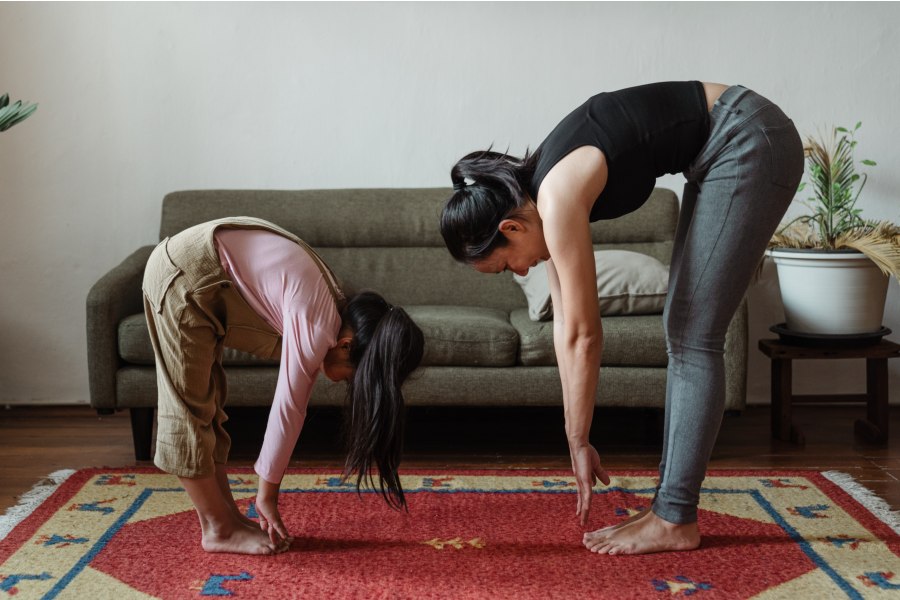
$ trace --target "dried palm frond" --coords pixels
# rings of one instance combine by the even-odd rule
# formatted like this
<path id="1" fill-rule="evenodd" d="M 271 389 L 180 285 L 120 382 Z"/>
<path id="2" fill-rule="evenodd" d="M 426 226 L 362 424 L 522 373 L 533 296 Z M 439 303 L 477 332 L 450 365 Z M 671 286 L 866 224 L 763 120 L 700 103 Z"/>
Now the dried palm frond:
<path id="1" fill-rule="evenodd" d="M 768 248 L 822 248 L 816 230 L 807 222 L 795 221 L 782 229 L 772 236 L 768 244 Z"/>
<path id="2" fill-rule="evenodd" d="M 768 244 L 768 248 L 785 248 L 830 250 L 851 249 L 865 254 L 885 275 L 891 275 L 900 280 L 900 227 L 888 221 L 868 221 L 857 227 L 845 230 L 829 246 L 825 245 L 813 226 L 808 222 L 797 222 L 774 235 Z"/>
<path id="3" fill-rule="evenodd" d="M 860 228 L 847 231 L 839 236 L 835 243 L 836 248 L 850 248 L 863 253 L 886 275 L 892 275 L 900 281 L 900 228 L 892 223 L 884 221 L 876 223 L 873 227 Z"/>

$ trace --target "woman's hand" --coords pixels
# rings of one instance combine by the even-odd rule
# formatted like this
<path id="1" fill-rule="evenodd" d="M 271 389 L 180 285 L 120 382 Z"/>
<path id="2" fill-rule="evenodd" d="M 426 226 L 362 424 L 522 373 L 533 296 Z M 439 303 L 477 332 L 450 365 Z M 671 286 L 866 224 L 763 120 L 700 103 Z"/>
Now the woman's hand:
<path id="1" fill-rule="evenodd" d="M 261 529 L 269 535 L 270 541 L 279 548 L 285 547 L 294 540 L 289 534 L 280 516 L 277 503 L 280 486 L 259 478 L 259 489 L 256 500 L 256 510 L 259 516 L 259 524 Z"/>
<path id="2" fill-rule="evenodd" d="M 585 526 L 588 520 L 592 495 L 592 488 L 598 479 L 605 485 L 609 485 L 610 479 L 602 466 L 598 452 L 589 442 L 579 444 L 570 444 L 570 451 L 573 472 L 576 478 L 577 492 L 577 499 L 576 516 L 580 517 L 581 526 Z"/>

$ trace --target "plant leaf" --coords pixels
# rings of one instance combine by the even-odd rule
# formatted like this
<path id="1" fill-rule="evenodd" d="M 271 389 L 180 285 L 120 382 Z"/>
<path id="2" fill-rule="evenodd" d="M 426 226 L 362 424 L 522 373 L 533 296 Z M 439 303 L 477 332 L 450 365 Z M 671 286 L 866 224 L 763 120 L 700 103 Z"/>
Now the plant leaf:
<path id="1" fill-rule="evenodd" d="M 14 115 L 14 111 L 11 107 L 7 106 L 0 109 L 0 128 L 7 120 L 11 120 L 12 116 Z"/>
<path id="2" fill-rule="evenodd" d="M 37 109 L 38 104 L 28 104 L 23 106 L 21 101 L 17 101 L 16 103 L 0 108 L 0 131 L 4 131 L 27 118 Z"/>
<path id="3" fill-rule="evenodd" d="M 36 110 L 37 106 L 36 104 L 32 105 L 19 113 L 6 127 L 7 129 L 15 125 L 24 120 Z"/>

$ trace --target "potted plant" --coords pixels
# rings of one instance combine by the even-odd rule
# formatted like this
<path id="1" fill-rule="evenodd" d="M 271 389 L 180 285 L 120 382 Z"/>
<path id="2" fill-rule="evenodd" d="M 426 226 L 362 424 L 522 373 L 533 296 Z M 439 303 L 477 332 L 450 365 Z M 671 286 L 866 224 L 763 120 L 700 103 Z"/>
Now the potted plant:
<path id="1" fill-rule="evenodd" d="M 787 330 L 801 334 L 852 336 L 871 334 L 881 331 L 887 287 L 890 276 L 900 279 L 900 227 L 888 221 L 864 220 L 856 204 L 868 176 L 858 173 L 854 155 L 857 143 L 855 136 L 861 125 L 860 121 L 852 131 L 842 127 L 833 128 L 830 136 L 809 137 L 806 146 L 807 182 L 801 183 L 798 192 L 811 187 L 812 195 L 805 203 L 810 212 L 791 221 L 772 236 L 767 254 L 775 260 L 785 312 Z M 874 161 L 862 160 L 862 165 L 875 166 Z"/>
<path id="2" fill-rule="evenodd" d="M 4 94 L 0 99 L 0 132 L 4 131 L 24 120 L 34 112 L 37 108 L 37 104 L 24 103 L 20 100 L 10 105 L 8 94 Z"/>

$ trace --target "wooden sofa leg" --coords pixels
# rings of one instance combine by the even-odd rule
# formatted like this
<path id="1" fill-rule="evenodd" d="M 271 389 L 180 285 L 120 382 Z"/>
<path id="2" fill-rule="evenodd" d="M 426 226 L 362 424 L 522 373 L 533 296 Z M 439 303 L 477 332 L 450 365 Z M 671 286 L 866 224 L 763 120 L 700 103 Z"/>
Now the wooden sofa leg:
<path id="1" fill-rule="evenodd" d="M 148 461 L 152 459 L 152 433 L 154 417 L 154 408 L 130 408 L 130 414 L 135 456 L 136 460 L 141 461 Z"/>

